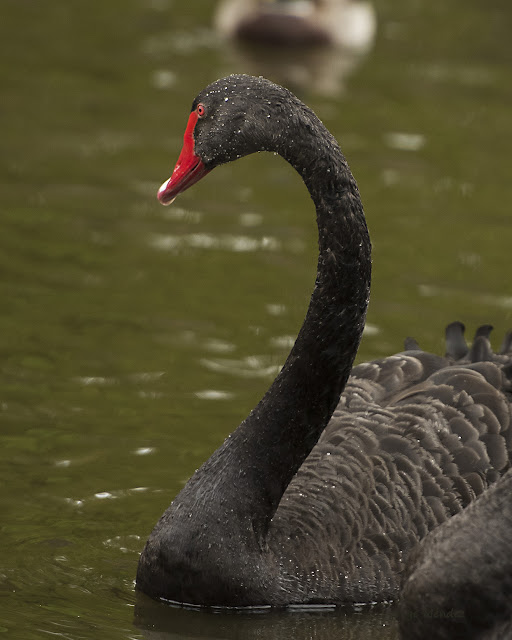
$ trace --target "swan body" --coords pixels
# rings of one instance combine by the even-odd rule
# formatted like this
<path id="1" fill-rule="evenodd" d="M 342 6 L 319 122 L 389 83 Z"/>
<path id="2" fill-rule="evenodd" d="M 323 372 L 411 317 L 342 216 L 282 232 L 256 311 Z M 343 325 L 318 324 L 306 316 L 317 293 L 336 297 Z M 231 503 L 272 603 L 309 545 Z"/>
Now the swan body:
<path id="1" fill-rule="evenodd" d="M 443 357 L 424 352 L 410 339 L 402 353 L 352 368 L 364 325 L 370 287 L 371 247 L 357 184 L 335 139 L 311 110 L 287 90 L 264 79 L 236 74 L 215 82 L 201 92 L 193 102 L 180 156 L 171 178 L 161 186 L 158 197 L 165 205 L 217 166 L 257 151 L 277 152 L 295 168 L 305 182 L 316 209 L 319 238 L 319 255 L 316 281 L 306 318 L 283 368 L 259 404 L 191 478 L 155 526 L 142 552 L 137 573 L 137 588 L 152 597 L 205 606 L 275 606 L 386 601 L 397 597 L 404 565 L 410 553 L 429 532 L 466 507 L 507 469 L 511 446 L 510 339 L 496 355 L 489 349 L 489 326 L 480 329 L 470 350 L 465 343 L 462 324 L 454 323 L 447 328 L 447 355 Z"/>
<path id="2" fill-rule="evenodd" d="M 411 559 L 401 596 L 399 615 L 402 637 L 411 640 L 504 640 L 512 638 L 512 469 L 464 510 L 427 536 Z"/>
<path id="3" fill-rule="evenodd" d="M 248 41 L 274 45 L 297 46 L 332 45 L 354 50 L 364 50 L 372 43 L 376 29 L 376 18 L 372 4 L 365 0 L 223 0 L 219 5 L 215 17 L 215 25 L 219 33 L 225 37 Z"/>

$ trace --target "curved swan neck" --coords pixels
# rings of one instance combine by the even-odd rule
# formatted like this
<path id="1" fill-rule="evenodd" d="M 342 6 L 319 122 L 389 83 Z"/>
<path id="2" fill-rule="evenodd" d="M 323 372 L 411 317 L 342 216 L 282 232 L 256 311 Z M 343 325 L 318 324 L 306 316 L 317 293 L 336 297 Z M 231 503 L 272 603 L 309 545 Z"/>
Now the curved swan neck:
<path id="1" fill-rule="evenodd" d="M 264 539 L 270 521 L 288 484 L 317 441 L 331 416 L 349 375 L 362 334 L 369 297 L 371 270 L 371 246 L 357 185 L 336 141 L 311 111 L 313 119 L 304 130 L 283 138 L 281 145 L 275 148 L 299 173 L 307 186 L 316 208 L 319 234 L 319 255 L 316 281 L 306 318 L 294 346 L 281 371 L 259 404 L 196 475 L 211 479 L 214 475 L 225 493 L 223 505 L 240 523 L 250 521 L 258 539 Z"/>
<path id="2" fill-rule="evenodd" d="M 302 138 L 294 156 L 286 158 L 298 170 L 307 186 L 316 208 L 319 239 L 319 256 L 315 286 L 305 320 L 295 344 L 280 373 L 260 403 L 241 427 L 253 434 L 251 447 L 255 458 L 264 459 L 265 470 L 259 470 L 268 499 L 259 504 L 269 505 L 268 513 L 262 515 L 268 522 L 277 508 L 283 492 L 315 444 L 330 418 L 350 373 L 363 331 L 370 290 L 371 270 L 371 246 L 357 185 L 336 141 L 321 124 L 323 136 L 319 147 L 318 135 Z M 255 449 L 262 453 L 258 457 Z"/>

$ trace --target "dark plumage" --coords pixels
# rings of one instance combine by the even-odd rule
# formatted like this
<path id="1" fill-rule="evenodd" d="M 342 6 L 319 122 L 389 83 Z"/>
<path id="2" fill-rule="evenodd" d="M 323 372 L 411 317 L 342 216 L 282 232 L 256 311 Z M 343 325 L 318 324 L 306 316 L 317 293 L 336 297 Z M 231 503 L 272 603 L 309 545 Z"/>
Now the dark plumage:
<path id="1" fill-rule="evenodd" d="M 447 330 L 447 357 L 422 352 L 415 341 L 407 340 L 408 351 L 352 368 L 364 324 L 370 286 L 371 248 L 357 185 L 337 143 L 313 112 L 288 91 L 262 78 L 231 76 L 206 87 L 193 102 L 183 149 L 172 177 L 160 188 L 159 199 L 165 204 L 218 165 L 259 150 L 277 152 L 301 174 L 315 205 L 319 232 L 319 255 L 317 277 L 306 319 L 284 367 L 258 406 L 192 477 L 157 523 L 142 553 L 137 574 L 137 587 L 152 597 L 202 605 L 232 606 L 389 601 L 397 596 L 403 567 L 412 549 L 430 531 L 459 512 L 499 477 L 509 464 L 511 407 L 510 384 L 506 371 L 512 361 L 509 338 L 501 355 L 491 353 L 487 329 L 480 332 L 469 351 L 463 338 L 463 325 L 454 322 Z"/>
<path id="2" fill-rule="evenodd" d="M 401 636 L 407 640 L 509 640 L 512 636 L 512 470 L 509 470 L 503 477 L 463 511 L 427 536 L 411 560 L 404 583 L 399 610 Z"/>

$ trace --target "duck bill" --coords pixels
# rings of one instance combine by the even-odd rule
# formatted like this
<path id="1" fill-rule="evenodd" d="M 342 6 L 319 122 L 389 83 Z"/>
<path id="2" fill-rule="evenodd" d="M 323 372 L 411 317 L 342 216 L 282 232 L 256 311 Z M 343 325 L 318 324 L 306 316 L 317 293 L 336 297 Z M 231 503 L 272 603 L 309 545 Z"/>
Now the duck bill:
<path id="1" fill-rule="evenodd" d="M 197 182 L 211 170 L 206 168 L 200 157 L 194 153 L 194 140 L 193 133 L 198 117 L 195 111 L 190 114 L 190 116 L 184 136 L 184 144 L 173 172 L 170 178 L 160 186 L 157 197 L 161 204 L 166 205 L 171 204 L 178 195 Z"/>

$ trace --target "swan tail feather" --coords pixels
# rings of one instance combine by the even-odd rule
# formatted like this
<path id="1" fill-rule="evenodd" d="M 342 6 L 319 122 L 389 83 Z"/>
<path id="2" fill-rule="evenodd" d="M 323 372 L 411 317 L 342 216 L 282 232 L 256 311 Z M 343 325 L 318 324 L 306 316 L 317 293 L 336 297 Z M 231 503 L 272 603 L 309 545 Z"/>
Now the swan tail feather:
<path id="1" fill-rule="evenodd" d="M 465 330 L 465 326 L 462 322 L 456 321 L 449 324 L 445 329 L 446 351 L 446 357 L 457 360 L 464 358 L 468 352 L 468 346 L 464 337 Z"/>

